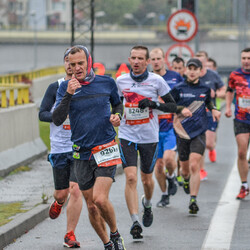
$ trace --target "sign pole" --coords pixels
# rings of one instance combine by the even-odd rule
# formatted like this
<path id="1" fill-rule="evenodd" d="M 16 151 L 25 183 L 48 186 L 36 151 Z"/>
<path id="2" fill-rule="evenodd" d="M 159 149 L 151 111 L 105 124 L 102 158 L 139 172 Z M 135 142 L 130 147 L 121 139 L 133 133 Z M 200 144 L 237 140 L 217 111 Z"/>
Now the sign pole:
<path id="1" fill-rule="evenodd" d="M 195 52 L 197 52 L 201 49 L 199 47 L 200 43 L 200 40 L 199 31 L 198 29 L 195 37 Z M 199 0 L 195 0 L 195 12 L 197 20 L 198 24 L 199 22 Z"/>

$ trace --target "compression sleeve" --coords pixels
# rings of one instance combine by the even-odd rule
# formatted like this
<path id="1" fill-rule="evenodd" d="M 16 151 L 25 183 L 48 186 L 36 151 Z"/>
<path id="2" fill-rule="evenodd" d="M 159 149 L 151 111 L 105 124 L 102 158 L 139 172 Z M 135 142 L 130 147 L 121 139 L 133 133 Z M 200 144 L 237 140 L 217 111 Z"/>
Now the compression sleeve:
<path id="1" fill-rule="evenodd" d="M 39 120 L 45 122 L 52 122 L 52 115 L 51 110 L 54 104 L 56 99 L 56 95 L 58 86 L 58 82 L 56 82 L 51 84 L 50 84 L 46 91 L 40 106 L 39 116 Z"/>
<path id="2" fill-rule="evenodd" d="M 114 106 L 112 104 L 112 114 L 116 114 L 119 113 L 122 117 L 123 113 L 123 105 L 121 101 L 119 104 Z"/>
<path id="3" fill-rule="evenodd" d="M 210 102 L 206 104 L 206 107 L 211 111 L 213 109 L 217 110 L 217 109 L 213 102 L 212 103 L 212 99 Z"/>
<path id="4" fill-rule="evenodd" d="M 167 95 L 161 96 L 162 100 L 166 103 L 158 103 L 157 101 L 157 105 L 156 109 L 160 110 L 164 112 L 166 112 L 175 113 L 177 108 L 176 103 L 171 94 L 169 93 L 165 94 Z"/>
<path id="5" fill-rule="evenodd" d="M 52 118 L 53 122 L 56 126 L 60 126 L 66 119 L 69 112 L 70 104 L 72 96 L 72 95 L 67 92 L 65 92 L 65 94 L 62 99 L 60 103 L 55 109 L 52 115 Z"/>

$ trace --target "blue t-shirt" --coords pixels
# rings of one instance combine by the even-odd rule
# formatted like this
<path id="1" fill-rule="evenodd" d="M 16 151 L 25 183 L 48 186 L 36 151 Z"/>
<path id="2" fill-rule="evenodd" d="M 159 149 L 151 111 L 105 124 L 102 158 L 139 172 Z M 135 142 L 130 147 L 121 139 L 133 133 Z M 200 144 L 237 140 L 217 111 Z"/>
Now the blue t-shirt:
<path id="1" fill-rule="evenodd" d="M 162 76 L 166 82 L 170 87 L 171 89 L 177 84 L 184 81 L 180 74 L 174 71 L 168 70 L 167 70 L 166 74 Z M 159 122 L 159 131 L 162 132 L 166 132 L 173 128 L 173 114 L 167 119 L 160 119 Z"/>
<path id="2" fill-rule="evenodd" d="M 120 99 L 115 81 L 111 78 L 107 76 L 102 76 L 96 75 L 94 80 L 89 85 L 84 85 L 80 88 L 76 89 L 75 93 L 72 97 L 70 104 L 69 115 L 71 129 L 72 135 L 71 139 L 73 143 L 80 147 L 80 160 L 89 160 L 92 148 L 98 145 L 102 145 L 115 139 L 116 133 L 112 125 L 109 120 L 110 119 L 111 111 L 110 105 L 115 106 L 120 103 Z M 60 103 L 67 89 L 68 81 L 64 81 L 59 87 L 56 100 L 56 106 Z"/>
<path id="3" fill-rule="evenodd" d="M 203 133 L 207 130 L 207 124 L 206 105 L 211 102 L 210 89 L 209 87 L 201 83 L 193 84 L 187 83 L 186 81 L 177 85 L 171 90 L 171 94 L 175 100 L 178 106 L 190 107 L 191 104 L 194 104 L 199 107 L 193 112 L 192 117 L 186 117 L 181 123 L 183 128 L 186 133 L 191 139 Z"/>
<path id="4" fill-rule="evenodd" d="M 212 70 L 207 69 L 207 73 L 204 76 L 200 77 L 200 82 L 203 84 L 207 85 L 207 86 L 215 91 L 216 91 L 222 87 L 224 86 L 224 84 L 221 78 L 217 72 Z M 213 103 L 216 104 L 216 98 L 212 98 Z"/>

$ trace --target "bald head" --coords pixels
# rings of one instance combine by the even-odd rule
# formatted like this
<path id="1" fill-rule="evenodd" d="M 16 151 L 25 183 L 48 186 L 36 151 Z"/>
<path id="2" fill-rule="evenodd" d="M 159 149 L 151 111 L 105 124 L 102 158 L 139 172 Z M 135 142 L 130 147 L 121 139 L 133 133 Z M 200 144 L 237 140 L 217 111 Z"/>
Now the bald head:
<path id="1" fill-rule="evenodd" d="M 164 51 L 160 48 L 155 48 L 150 51 L 150 62 L 152 66 L 154 73 L 158 74 L 162 76 L 166 73 L 164 57 Z"/>

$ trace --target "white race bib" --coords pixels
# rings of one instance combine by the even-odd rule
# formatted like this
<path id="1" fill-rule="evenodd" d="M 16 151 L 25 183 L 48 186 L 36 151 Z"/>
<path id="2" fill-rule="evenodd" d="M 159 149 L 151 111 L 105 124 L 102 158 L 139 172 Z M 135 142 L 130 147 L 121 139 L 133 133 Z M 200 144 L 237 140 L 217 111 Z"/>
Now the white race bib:
<path id="1" fill-rule="evenodd" d="M 120 156 L 119 147 L 118 149 L 118 144 L 114 142 L 112 142 L 107 144 L 99 146 L 96 146 L 92 152 L 95 160 L 98 166 L 110 166 L 115 165 L 119 163 L 121 163 Z"/>

